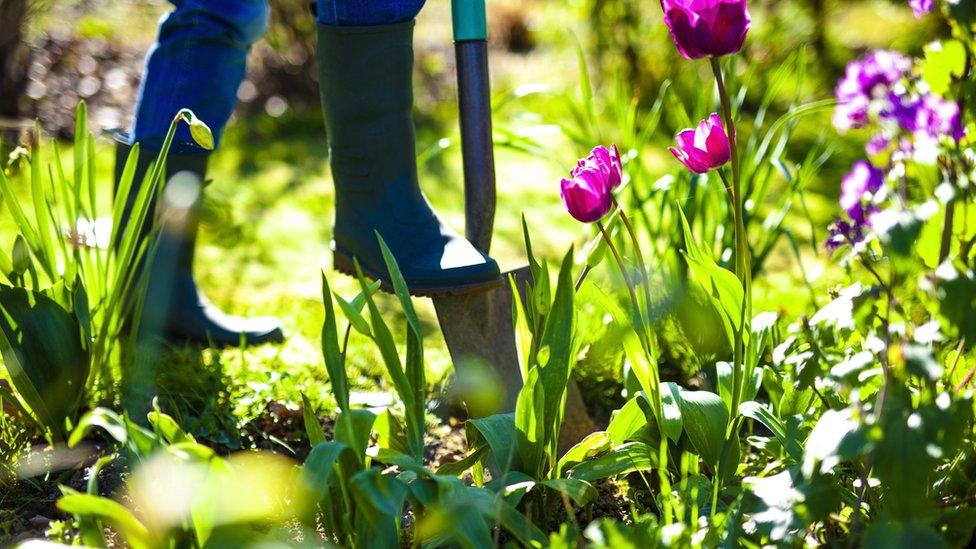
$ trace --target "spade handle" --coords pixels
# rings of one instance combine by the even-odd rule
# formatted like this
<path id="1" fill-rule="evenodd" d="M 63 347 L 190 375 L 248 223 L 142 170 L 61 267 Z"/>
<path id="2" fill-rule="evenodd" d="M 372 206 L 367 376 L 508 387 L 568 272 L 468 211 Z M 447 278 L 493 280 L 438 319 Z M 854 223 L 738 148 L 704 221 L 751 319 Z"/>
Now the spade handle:
<path id="1" fill-rule="evenodd" d="M 487 254 L 491 244 L 496 204 L 496 192 L 492 129 L 492 119 L 488 62 L 485 0 L 452 0 L 453 25 L 457 71 L 458 98 L 464 182 L 465 210 L 465 231 L 467 239 L 480 250 Z"/>

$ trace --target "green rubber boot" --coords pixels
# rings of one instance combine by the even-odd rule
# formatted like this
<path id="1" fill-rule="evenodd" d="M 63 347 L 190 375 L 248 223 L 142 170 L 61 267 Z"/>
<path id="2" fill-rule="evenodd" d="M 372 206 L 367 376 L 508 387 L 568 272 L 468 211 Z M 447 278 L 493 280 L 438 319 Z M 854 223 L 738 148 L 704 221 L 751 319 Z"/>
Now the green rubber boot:
<path id="1" fill-rule="evenodd" d="M 181 231 L 173 232 L 164 230 L 161 234 L 157 253 L 152 265 L 142 319 L 142 330 L 159 331 L 165 340 L 172 343 L 185 343 L 205 346 L 228 347 L 238 346 L 243 342 L 248 346 L 266 343 L 277 343 L 285 340 L 280 321 L 269 317 L 245 318 L 228 315 L 219 310 L 200 293 L 193 277 L 194 253 L 199 223 L 196 206 L 192 206 Z M 197 181 L 204 182 L 208 154 L 168 154 L 164 181 L 180 172 L 191 172 Z M 137 193 L 136 184 L 142 181 L 151 164 L 158 157 L 158 152 L 142 149 L 140 153 L 130 196 L 134 197 Z M 118 138 L 116 157 L 116 183 L 120 178 L 131 147 L 123 138 Z M 147 235 L 151 225 L 148 221 L 142 233 Z M 131 199 L 127 204 L 125 219 L 132 206 Z"/>
<path id="2" fill-rule="evenodd" d="M 317 50 L 322 103 L 330 149 L 330 160 L 336 195 L 333 247 L 335 269 L 354 275 L 353 259 L 358 260 L 366 275 L 379 280 L 389 289 L 390 281 L 376 237 L 378 232 L 391 250 L 412 295 L 434 296 L 459 294 L 491 288 L 503 282 L 497 264 L 442 222 L 430 206 L 418 185 L 414 128 L 412 114 L 413 21 L 393 25 L 369 27 L 336 27 L 319 25 Z"/>

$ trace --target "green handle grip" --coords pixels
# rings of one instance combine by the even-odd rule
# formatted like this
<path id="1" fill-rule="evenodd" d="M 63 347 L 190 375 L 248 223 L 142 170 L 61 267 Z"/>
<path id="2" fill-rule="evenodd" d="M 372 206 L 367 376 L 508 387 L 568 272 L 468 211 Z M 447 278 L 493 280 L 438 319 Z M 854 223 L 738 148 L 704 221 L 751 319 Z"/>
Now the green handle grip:
<path id="1" fill-rule="evenodd" d="M 487 28 L 485 0 L 452 0 L 452 13 L 454 38 L 455 42 L 468 41 L 487 40 Z"/>

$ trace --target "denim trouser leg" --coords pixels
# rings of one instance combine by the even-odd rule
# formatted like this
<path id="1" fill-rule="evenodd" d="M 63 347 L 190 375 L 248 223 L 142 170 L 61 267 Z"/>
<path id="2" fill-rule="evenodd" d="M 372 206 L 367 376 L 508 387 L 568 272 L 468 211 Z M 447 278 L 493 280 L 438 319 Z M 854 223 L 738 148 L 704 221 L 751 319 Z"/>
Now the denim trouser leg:
<path id="1" fill-rule="evenodd" d="M 236 94 L 245 73 L 246 59 L 250 46 L 267 31 L 269 11 L 267 0 L 170 0 L 176 9 L 164 17 L 160 24 L 157 42 L 150 50 L 138 96 L 131 138 L 152 150 L 160 148 L 173 118 L 180 108 L 189 108 L 212 129 L 217 143 L 237 101 Z M 318 23 L 327 25 L 342 26 L 382 25 L 410 20 L 418 14 L 425 0 L 317 0 Z M 194 144 L 185 124 L 180 124 L 173 146 L 173 152 L 192 152 L 201 150 Z"/>
<path id="2" fill-rule="evenodd" d="M 157 42 L 149 52 L 137 102 L 131 138 L 146 147 L 159 149 L 175 113 L 182 108 L 189 108 L 213 130 L 217 141 L 236 104 L 236 93 L 245 73 L 246 59 L 250 46 L 266 32 L 269 13 L 267 0 L 171 0 L 176 9 L 164 17 L 160 23 Z M 173 145 L 174 152 L 190 152 L 201 149 L 195 147 L 185 124 L 181 123 Z"/>

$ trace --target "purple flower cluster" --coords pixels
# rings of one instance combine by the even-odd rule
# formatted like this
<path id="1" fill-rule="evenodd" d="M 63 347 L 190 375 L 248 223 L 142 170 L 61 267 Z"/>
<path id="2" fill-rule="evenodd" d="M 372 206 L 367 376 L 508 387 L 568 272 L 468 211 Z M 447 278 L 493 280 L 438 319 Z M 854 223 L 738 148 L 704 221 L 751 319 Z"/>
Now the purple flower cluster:
<path id="1" fill-rule="evenodd" d="M 873 101 L 884 99 L 895 84 L 901 81 L 911 71 L 912 65 L 911 59 L 897 52 L 884 50 L 878 50 L 859 60 L 855 60 L 848 64 L 845 75 L 838 83 L 835 92 L 838 103 L 834 118 L 834 125 L 841 131 L 863 127 L 868 124 L 870 107 Z"/>
<path id="2" fill-rule="evenodd" d="M 852 170 L 842 179 L 840 204 L 846 215 L 846 219 L 839 220 L 830 227 L 830 236 L 827 243 L 827 248 L 832 251 L 845 243 L 857 243 L 863 239 L 865 229 L 871 226 L 871 217 L 879 211 L 874 202 L 874 195 L 884 187 L 885 177 L 884 172 L 866 161 L 860 160 L 853 165 Z"/>
<path id="3" fill-rule="evenodd" d="M 920 18 L 924 15 L 930 12 L 933 8 L 934 0 L 909 0 L 909 5 L 912 9 L 916 18 Z"/>
<path id="4" fill-rule="evenodd" d="M 957 141 L 962 139 L 965 134 L 961 119 L 959 106 L 956 102 L 946 100 L 933 94 L 929 93 L 919 97 L 911 97 L 890 92 L 888 96 L 890 108 L 880 114 L 882 118 L 891 119 L 897 122 L 900 127 L 913 134 L 918 138 L 937 139 L 941 136 L 946 135 Z"/>
<path id="5" fill-rule="evenodd" d="M 869 155 L 880 154 L 894 142 L 911 154 L 913 142 L 923 150 L 933 150 L 943 136 L 959 141 L 965 136 L 958 104 L 928 92 L 912 93 L 911 84 L 912 59 L 896 52 L 879 50 L 849 64 L 835 91 L 838 102 L 834 117 L 834 125 L 841 131 L 866 127 L 874 115 L 882 128 L 865 146 Z M 914 139 L 908 140 L 902 138 L 903 132 Z"/>
<path id="6" fill-rule="evenodd" d="M 881 189 L 884 184 L 884 173 L 866 161 L 860 160 L 853 165 L 852 170 L 842 179 L 840 205 L 853 223 L 860 225 L 869 224 L 870 216 L 877 211 L 877 207 L 869 202 L 875 193 Z"/>

